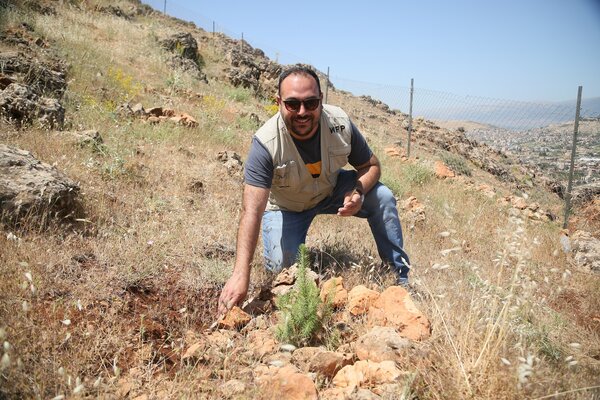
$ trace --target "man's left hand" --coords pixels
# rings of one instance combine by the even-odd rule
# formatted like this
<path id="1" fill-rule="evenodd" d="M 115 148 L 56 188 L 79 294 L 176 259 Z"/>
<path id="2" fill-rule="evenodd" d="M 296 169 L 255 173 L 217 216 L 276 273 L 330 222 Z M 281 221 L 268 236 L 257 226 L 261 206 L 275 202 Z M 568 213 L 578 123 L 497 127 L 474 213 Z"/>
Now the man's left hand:
<path id="1" fill-rule="evenodd" d="M 352 216 L 356 214 L 361 209 L 362 205 L 362 195 L 355 190 L 346 193 L 344 197 L 344 203 L 342 207 L 338 209 L 337 215 L 342 216 Z"/>

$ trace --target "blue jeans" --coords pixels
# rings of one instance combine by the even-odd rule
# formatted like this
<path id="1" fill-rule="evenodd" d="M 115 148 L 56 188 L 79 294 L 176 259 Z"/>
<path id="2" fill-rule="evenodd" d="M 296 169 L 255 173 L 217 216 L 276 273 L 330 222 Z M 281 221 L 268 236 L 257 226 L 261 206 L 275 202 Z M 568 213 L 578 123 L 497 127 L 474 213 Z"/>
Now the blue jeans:
<path id="1" fill-rule="evenodd" d="M 272 272 L 277 272 L 292 265 L 296 259 L 299 246 L 305 242 L 308 230 L 315 216 L 321 214 L 337 214 L 338 208 L 342 207 L 345 193 L 352 191 L 356 184 L 356 171 L 341 170 L 339 175 L 337 183 L 331 196 L 323 200 L 313 208 L 300 212 L 284 211 L 265 211 L 262 221 L 262 233 L 264 249 L 265 267 Z M 383 262 L 389 264 L 398 276 L 398 282 L 403 284 L 407 283 L 410 266 L 409 258 L 403 248 L 403 239 L 401 226 L 396 206 L 396 201 L 390 189 L 378 182 L 365 196 L 362 208 L 355 216 L 367 219 L 377 246 L 378 252 Z"/>

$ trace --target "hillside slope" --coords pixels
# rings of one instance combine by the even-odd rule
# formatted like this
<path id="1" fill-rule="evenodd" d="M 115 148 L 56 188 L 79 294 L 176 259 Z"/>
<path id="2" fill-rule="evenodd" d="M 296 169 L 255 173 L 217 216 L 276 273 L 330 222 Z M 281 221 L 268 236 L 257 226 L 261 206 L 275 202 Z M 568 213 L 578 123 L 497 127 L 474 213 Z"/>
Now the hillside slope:
<path id="1" fill-rule="evenodd" d="M 255 371 L 276 367 L 285 358 L 275 349 L 271 355 L 253 356 L 248 331 L 222 334 L 221 341 L 193 363 L 181 360 L 191 345 L 204 336 L 216 317 L 216 299 L 233 266 L 242 187 L 242 166 L 253 132 L 277 110 L 272 100 L 281 66 L 265 58 L 261 51 L 219 34 L 213 36 L 189 23 L 164 16 L 135 1 L 0 2 L 0 80 L 4 110 L 0 124 L 0 142 L 26 151 L 78 183 L 78 207 L 64 218 L 2 218 L 0 241 L 0 339 L 3 343 L 0 371 L 0 398 L 46 398 L 81 395 L 110 398 L 269 398 Z M 375 383 L 365 384 L 370 396 L 445 399 L 467 398 L 486 399 L 541 398 L 560 392 L 563 398 L 587 398 L 599 394 L 600 354 L 600 276 L 590 263 L 577 257 L 579 227 L 596 234 L 599 204 L 577 211 L 567 236 L 560 230 L 561 203 L 556 182 L 541 176 L 535 168 L 519 165 L 507 155 L 470 140 L 457 130 L 441 128 L 431 121 L 415 119 L 410 158 L 402 157 L 407 135 L 407 115 L 369 97 L 359 97 L 330 86 L 328 102 L 345 108 L 383 163 L 383 180 L 397 195 L 406 244 L 412 262 L 413 302 L 431 321 L 432 337 L 412 343 L 395 363 L 404 373 L 391 392 Z M 381 268 L 366 221 L 325 215 L 312 225 L 308 241 L 313 269 L 325 276 L 342 275 L 347 290 L 361 284 L 380 292 L 393 283 L 393 276 Z M 251 291 L 254 295 L 270 278 L 263 270 L 260 244 L 253 265 Z M 364 319 L 337 315 L 356 337 L 367 332 Z M 330 378 L 307 374 L 321 394 L 334 386 Z M 454 170 L 456 177 L 438 178 L 435 173 L 439 160 Z M 25 100 L 12 102 L 21 86 L 31 90 Z M 80 140 L 83 131 L 96 131 L 102 139 Z"/>

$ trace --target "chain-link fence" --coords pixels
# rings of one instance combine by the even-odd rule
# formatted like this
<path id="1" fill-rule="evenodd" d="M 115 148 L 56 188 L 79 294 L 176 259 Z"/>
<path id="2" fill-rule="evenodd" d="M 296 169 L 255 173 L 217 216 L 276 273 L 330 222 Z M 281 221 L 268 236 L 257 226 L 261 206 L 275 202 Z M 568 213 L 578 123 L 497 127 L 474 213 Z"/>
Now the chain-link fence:
<path id="1" fill-rule="evenodd" d="M 336 88 L 345 90 L 357 95 L 368 95 L 387 104 L 391 108 L 408 114 L 412 107 L 412 117 L 421 117 L 434 121 L 442 127 L 463 131 L 468 138 L 485 143 L 494 148 L 517 157 L 522 163 L 539 167 L 556 180 L 567 183 L 571 161 L 576 111 L 576 87 L 573 88 L 573 100 L 566 102 L 532 102 L 490 98 L 445 92 L 417 87 L 377 84 L 346 79 L 335 75 L 335 66 L 330 66 L 333 73 L 331 80 Z M 575 156 L 573 160 L 574 168 L 573 186 L 600 185 L 600 98 L 584 99 L 581 104 Z M 245 34 L 235 32 L 198 13 L 187 8 L 177 1 L 150 0 L 146 2 L 162 12 L 164 3 L 168 14 L 183 16 L 208 32 L 218 32 L 235 39 L 243 39 Z M 275 61 L 279 61 L 279 55 L 284 60 L 296 60 L 311 63 L 311 60 L 271 48 L 266 44 L 252 42 L 251 33 L 245 39 L 268 54 L 275 55 Z M 314 65 L 322 72 L 327 71 L 329 76 L 329 67 Z M 398 138 L 400 142 L 407 143 L 407 138 Z"/>

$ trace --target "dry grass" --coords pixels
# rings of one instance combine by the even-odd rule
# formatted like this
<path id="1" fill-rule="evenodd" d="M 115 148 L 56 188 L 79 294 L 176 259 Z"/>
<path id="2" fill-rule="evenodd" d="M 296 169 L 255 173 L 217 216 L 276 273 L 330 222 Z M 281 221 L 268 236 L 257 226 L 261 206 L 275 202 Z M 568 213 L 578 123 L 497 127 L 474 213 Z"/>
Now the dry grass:
<path id="1" fill-rule="evenodd" d="M 252 370 L 259 362 L 242 351 L 243 337 L 208 364 L 184 365 L 179 361 L 191 331 L 198 333 L 213 321 L 216 295 L 231 271 L 242 188 L 240 175 L 230 175 L 216 157 L 219 151 L 230 150 L 246 155 L 254 126 L 240 114 L 254 112 L 264 121 L 268 118 L 264 102 L 221 81 L 223 55 L 208 42 L 201 42 L 209 84 L 194 79 L 187 72 L 170 69 L 156 40 L 172 32 L 174 22 L 154 16 L 135 18 L 133 22 L 92 11 L 97 2 L 77 7 L 55 5 L 57 16 L 11 11 L 4 19 L 6 26 L 17 26 L 26 19 L 69 64 L 69 88 L 65 96 L 69 129 L 97 129 L 105 139 L 103 147 L 75 147 L 64 133 L 2 126 L 0 140 L 28 150 L 81 183 L 84 214 L 77 225 L 58 225 L 42 230 L 33 225 L 20 228 L 5 225 L 0 240 L 0 341 L 6 342 L 0 380 L 0 398 L 44 398 L 81 393 L 94 397 L 113 395 L 131 384 L 131 396 L 144 393 L 157 398 L 220 398 L 222 384 L 233 377 L 247 381 L 249 390 L 240 398 L 253 398 Z M 599 389 L 577 390 L 598 385 L 600 366 L 599 277 L 576 269 L 558 242 L 559 224 L 527 221 L 459 180 L 420 179 L 438 156 L 415 144 L 420 160 L 405 163 L 382 155 L 381 149 L 394 141 L 393 125 L 361 119 L 358 113 L 365 103 L 333 91 L 331 99 L 351 111 L 384 164 L 385 179 L 399 197 L 399 203 L 413 195 L 425 206 L 425 220 L 412 222 L 408 212 L 402 211 L 406 248 L 412 259 L 417 306 L 431 319 L 434 334 L 401 366 L 416 375 L 411 388 L 414 397 L 432 399 L 486 399 L 539 398 L 557 392 L 560 398 L 588 398 Z M 365 220 L 318 217 L 309 233 L 308 244 L 315 257 L 315 267 L 325 273 L 340 272 L 348 285 L 364 284 L 380 289 L 394 281 L 389 273 L 380 269 L 376 249 Z M 149 124 L 116 116 L 114 107 L 124 101 L 141 102 L 146 106 L 165 106 L 191 114 L 200 124 L 195 128 Z M 484 172 L 474 171 L 472 181 L 492 183 L 501 195 L 510 191 Z M 531 194 L 546 208 L 559 208 L 558 200 L 542 192 Z M 252 279 L 256 284 L 264 279 L 259 248 Z M 392 124 L 398 117 L 385 116 Z M 199 39 L 205 33 L 193 31 Z"/>

